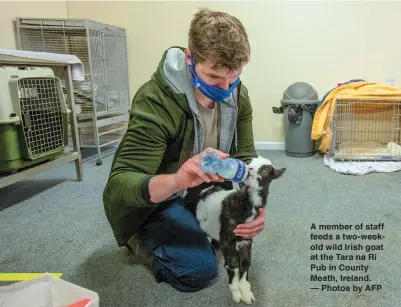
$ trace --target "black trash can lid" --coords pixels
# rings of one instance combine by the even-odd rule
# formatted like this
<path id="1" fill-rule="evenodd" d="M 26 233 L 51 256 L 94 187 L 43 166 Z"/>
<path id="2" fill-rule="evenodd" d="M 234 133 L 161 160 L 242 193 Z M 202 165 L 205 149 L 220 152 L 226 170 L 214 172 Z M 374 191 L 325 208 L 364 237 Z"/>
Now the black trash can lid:
<path id="1" fill-rule="evenodd" d="M 318 94 L 316 90 L 309 84 L 305 82 L 296 82 L 291 85 L 287 88 L 283 94 L 283 97 L 281 101 L 282 105 L 293 104 L 319 104 Z"/>

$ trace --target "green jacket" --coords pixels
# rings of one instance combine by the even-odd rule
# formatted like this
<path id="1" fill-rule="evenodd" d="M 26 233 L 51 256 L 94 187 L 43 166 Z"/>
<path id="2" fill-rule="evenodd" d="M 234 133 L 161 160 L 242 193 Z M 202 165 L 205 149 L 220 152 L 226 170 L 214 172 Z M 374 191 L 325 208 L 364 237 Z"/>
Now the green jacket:
<path id="1" fill-rule="evenodd" d="M 188 159 L 201 151 L 203 143 L 203 130 L 196 107 L 189 71 L 184 59 L 183 48 L 179 47 L 171 47 L 164 53 L 156 71 L 152 76 L 150 80 L 140 87 L 134 96 L 130 113 L 128 128 L 116 152 L 113 160 L 110 174 L 103 193 L 103 199 L 105 212 L 119 246 L 125 245 L 128 239 L 137 231 L 141 224 L 158 205 L 150 201 L 148 189 L 148 183 L 152 176 L 159 174 L 174 173 Z M 252 124 L 252 110 L 246 87 L 241 82 L 238 88 L 238 93 L 233 94 L 229 101 L 220 104 L 221 112 L 220 145 L 219 149 L 225 152 L 229 152 L 232 157 L 247 161 L 256 156 L 254 144 Z M 185 197 L 187 191 L 180 191 L 176 196 Z"/>

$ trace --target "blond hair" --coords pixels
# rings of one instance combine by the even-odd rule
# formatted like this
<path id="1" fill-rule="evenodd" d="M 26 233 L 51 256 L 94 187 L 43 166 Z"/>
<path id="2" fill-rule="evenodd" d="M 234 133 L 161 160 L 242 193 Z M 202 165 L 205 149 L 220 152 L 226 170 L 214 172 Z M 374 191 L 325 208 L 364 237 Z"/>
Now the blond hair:
<path id="1" fill-rule="evenodd" d="M 228 69 L 229 71 L 240 69 L 249 62 L 250 56 L 250 47 L 246 31 L 242 23 L 235 17 L 223 12 L 219 12 L 208 9 L 202 9 L 195 14 L 191 22 L 189 32 L 189 40 L 188 47 L 192 54 L 196 63 L 203 62 L 207 60 L 213 63 L 215 69 Z"/>

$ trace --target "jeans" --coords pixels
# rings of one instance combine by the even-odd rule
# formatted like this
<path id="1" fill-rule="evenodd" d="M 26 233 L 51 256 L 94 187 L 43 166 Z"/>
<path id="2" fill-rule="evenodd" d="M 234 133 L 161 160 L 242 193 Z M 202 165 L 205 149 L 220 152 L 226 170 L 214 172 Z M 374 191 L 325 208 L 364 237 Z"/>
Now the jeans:
<path id="1" fill-rule="evenodd" d="M 201 229 L 198 222 L 193 214 L 185 207 L 180 199 L 176 199 L 171 202 L 156 209 L 142 226 L 136 235 L 142 243 L 142 247 L 151 252 L 154 256 L 152 264 L 152 271 L 157 282 L 167 282 L 180 291 L 189 292 L 197 291 L 207 287 L 215 282 L 218 274 L 218 270 L 215 251 L 204 233 Z"/>

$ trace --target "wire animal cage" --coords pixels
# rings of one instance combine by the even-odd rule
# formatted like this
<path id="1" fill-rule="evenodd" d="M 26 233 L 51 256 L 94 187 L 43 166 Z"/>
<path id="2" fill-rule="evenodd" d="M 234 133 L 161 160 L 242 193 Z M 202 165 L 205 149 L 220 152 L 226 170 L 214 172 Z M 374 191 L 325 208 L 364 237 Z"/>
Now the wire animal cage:
<path id="1" fill-rule="evenodd" d="M 18 48 L 22 50 L 37 51 L 67 54 L 72 54 L 78 57 L 84 65 L 85 73 L 85 82 L 74 81 L 74 94 L 79 132 L 80 136 L 81 148 L 96 148 L 98 155 L 97 166 L 102 164 L 101 148 L 120 141 L 122 134 L 117 132 L 126 129 L 126 123 L 130 106 L 129 89 L 128 66 L 125 29 L 85 19 L 57 19 L 23 18 L 17 17 L 16 22 L 18 42 Z"/>
<path id="2" fill-rule="evenodd" d="M 1 66 L 0 71 L 0 91 L 1 95 L 0 114 L 0 163 L 0 173 L 13 173 L 57 156 L 63 152 L 68 143 L 68 110 L 59 79 L 55 77 L 52 69 L 44 67 L 34 67 L 22 69 L 11 66 Z"/>
<path id="3" fill-rule="evenodd" d="M 335 108 L 331 124 L 332 136 L 331 144 L 327 152 L 327 154 L 337 161 L 401 161 L 401 100 L 394 99 L 362 98 L 338 98 L 335 104 Z"/>

